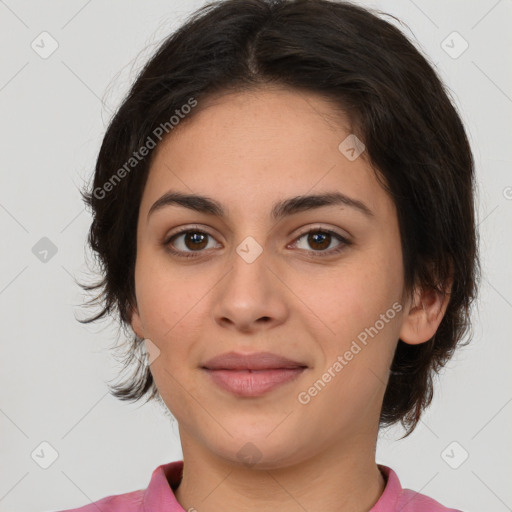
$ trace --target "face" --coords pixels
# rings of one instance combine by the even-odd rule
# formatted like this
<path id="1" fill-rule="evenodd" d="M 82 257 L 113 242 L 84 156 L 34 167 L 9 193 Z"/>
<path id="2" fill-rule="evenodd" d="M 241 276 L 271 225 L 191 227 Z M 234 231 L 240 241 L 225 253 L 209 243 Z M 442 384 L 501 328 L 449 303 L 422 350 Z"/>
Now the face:
<path id="1" fill-rule="evenodd" d="M 194 117 L 176 128 L 160 145 L 151 166 L 140 206 L 135 277 L 137 306 L 132 318 L 132 327 L 140 337 L 148 339 L 161 351 L 150 367 L 160 395 L 177 420 L 183 444 L 223 458 L 238 463 L 243 453 L 269 468 L 292 463 L 375 434 L 390 365 L 404 320 L 402 253 L 397 215 L 392 201 L 377 180 L 364 154 L 351 151 L 350 139 L 338 148 L 350 134 L 346 117 L 333 122 L 333 106 L 321 97 L 284 90 L 270 89 L 219 96 L 198 107 Z M 285 379 L 273 388 L 244 395 L 225 389 L 204 366 L 212 357 L 232 351 L 242 354 L 269 352 L 302 364 L 306 369 L 267 372 L 267 378 Z M 151 207 L 168 192 L 207 197 L 216 203 L 221 212 L 170 201 Z M 320 196 L 325 194 L 346 196 L 346 201 L 290 202 L 285 201 L 298 196 Z"/>

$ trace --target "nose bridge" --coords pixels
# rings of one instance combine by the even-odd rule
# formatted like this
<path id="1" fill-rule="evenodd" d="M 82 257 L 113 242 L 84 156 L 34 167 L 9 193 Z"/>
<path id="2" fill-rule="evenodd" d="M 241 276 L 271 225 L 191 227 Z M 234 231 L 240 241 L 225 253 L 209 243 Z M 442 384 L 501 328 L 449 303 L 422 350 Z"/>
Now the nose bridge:
<path id="1" fill-rule="evenodd" d="M 227 324 L 246 330 L 263 321 L 267 324 L 273 324 L 281 322 L 286 314 L 286 307 L 284 293 L 272 269 L 272 258 L 268 248 L 264 248 L 253 236 L 246 236 L 234 249 L 230 257 L 229 265 L 231 269 L 219 289 L 216 297 L 214 309 L 215 320 L 220 323 Z"/>
<path id="2" fill-rule="evenodd" d="M 268 248 L 264 248 L 253 236 L 246 236 L 234 249 L 232 254 L 230 263 L 232 268 L 228 281 L 230 285 L 231 291 L 236 293 L 241 297 L 248 296 L 243 300 L 260 300 L 268 298 L 268 287 L 275 288 L 275 283 L 269 283 L 269 275 L 273 275 L 268 268 L 271 259 Z M 249 288 L 244 291 L 243 287 Z"/>
<path id="3" fill-rule="evenodd" d="M 264 251 L 263 246 L 252 236 L 246 236 L 238 245 L 235 252 L 244 262 L 250 265 L 259 259 L 260 259 L 260 265 L 265 258 L 260 258 Z"/>

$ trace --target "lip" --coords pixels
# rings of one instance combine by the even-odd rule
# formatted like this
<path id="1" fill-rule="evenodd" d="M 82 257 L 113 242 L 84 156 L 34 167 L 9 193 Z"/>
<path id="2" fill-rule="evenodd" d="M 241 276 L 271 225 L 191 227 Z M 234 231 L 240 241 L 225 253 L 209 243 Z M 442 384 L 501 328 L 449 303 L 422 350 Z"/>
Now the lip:
<path id="1" fill-rule="evenodd" d="M 228 352 L 214 357 L 203 364 L 202 367 L 211 370 L 257 370 L 280 369 L 301 368 L 308 367 L 306 363 L 293 360 L 287 358 L 270 352 L 263 352 L 247 354 L 232 352 Z"/>
<path id="2" fill-rule="evenodd" d="M 263 352 L 251 354 L 242 354 L 230 352 L 215 357 L 206 362 L 202 367 L 214 383 L 222 389 L 238 396 L 245 397 L 256 397 L 264 394 L 298 378 L 307 368 L 306 364 L 296 361 L 268 352 Z"/>
<path id="3" fill-rule="evenodd" d="M 300 368 L 275 369 L 259 370 L 216 370 L 204 369 L 209 375 L 214 383 L 224 390 L 241 397 L 254 397 L 262 395 L 282 385 L 295 379 L 307 369 L 301 366 Z"/>

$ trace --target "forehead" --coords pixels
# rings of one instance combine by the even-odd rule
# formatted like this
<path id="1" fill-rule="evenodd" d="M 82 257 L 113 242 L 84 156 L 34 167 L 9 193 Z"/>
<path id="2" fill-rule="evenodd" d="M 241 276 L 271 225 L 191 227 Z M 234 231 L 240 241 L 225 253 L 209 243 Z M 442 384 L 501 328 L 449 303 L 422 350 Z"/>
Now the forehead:
<path id="1" fill-rule="evenodd" d="M 169 189 L 215 197 L 233 214 L 270 208 L 278 200 L 287 197 L 329 191 L 337 191 L 365 202 L 371 210 L 385 214 L 392 206 L 389 198 L 376 179 L 364 152 L 353 161 L 340 148 L 341 143 L 352 138 L 349 119 L 329 101 L 317 95 L 282 89 L 267 89 L 254 91 L 216 95 L 199 104 L 190 119 L 179 125 L 159 145 L 154 156 L 144 193 L 142 209 L 149 209 L 152 203 Z"/>

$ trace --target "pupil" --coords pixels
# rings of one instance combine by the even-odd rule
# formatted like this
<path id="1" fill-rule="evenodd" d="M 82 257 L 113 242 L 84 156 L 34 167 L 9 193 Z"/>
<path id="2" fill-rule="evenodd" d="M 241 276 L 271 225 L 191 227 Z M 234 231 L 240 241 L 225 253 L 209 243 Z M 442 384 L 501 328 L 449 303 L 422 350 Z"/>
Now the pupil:
<path id="1" fill-rule="evenodd" d="M 203 243 L 206 238 L 204 234 L 195 233 L 191 233 L 187 238 L 187 240 L 192 242 L 193 246 L 194 247 L 187 247 L 190 249 L 200 249 L 204 247 L 200 247 L 199 245 L 202 241 Z"/>
<path id="2" fill-rule="evenodd" d="M 330 235 L 323 233 L 319 232 L 312 235 L 310 235 L 310 239 L 312 239 L 312 243 L 315 244 L 320 244 L 321 248 L 325 248 L 329 246 L 329 242 L 325 243 L 328 238 Z M 319 238 L 320 240 L 317 239 Z"/>

